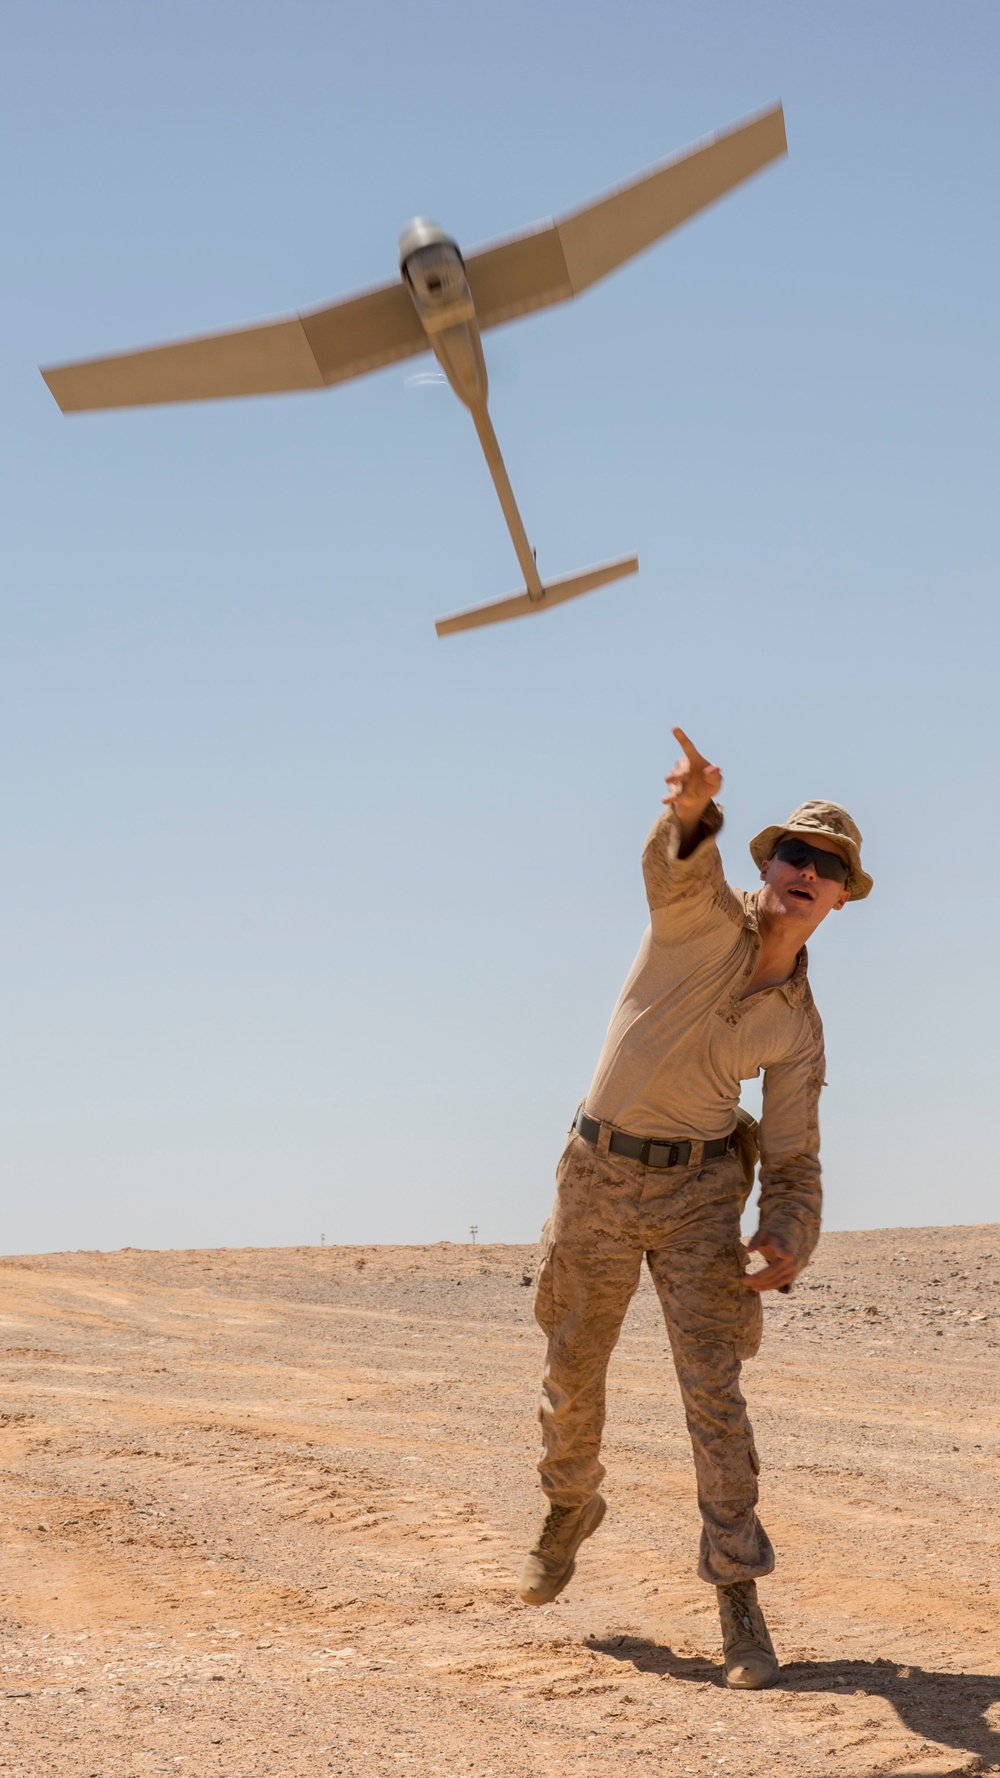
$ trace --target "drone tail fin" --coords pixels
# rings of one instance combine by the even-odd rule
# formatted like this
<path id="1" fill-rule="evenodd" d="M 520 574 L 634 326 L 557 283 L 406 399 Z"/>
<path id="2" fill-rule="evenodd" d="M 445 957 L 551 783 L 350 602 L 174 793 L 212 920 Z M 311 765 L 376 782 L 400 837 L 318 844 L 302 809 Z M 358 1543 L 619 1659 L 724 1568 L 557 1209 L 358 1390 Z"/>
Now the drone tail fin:
<path id="1" fill-rule="evenodd" d="M 638 557 L 633 555 L 586 571 L 580 574 L 544 584 L 541 598 L 534 597 L 527 591 L 495 601 L 437 620 L 435 628 L 439 637 L 540 612 L 636 572 L 638 568 Z"/>

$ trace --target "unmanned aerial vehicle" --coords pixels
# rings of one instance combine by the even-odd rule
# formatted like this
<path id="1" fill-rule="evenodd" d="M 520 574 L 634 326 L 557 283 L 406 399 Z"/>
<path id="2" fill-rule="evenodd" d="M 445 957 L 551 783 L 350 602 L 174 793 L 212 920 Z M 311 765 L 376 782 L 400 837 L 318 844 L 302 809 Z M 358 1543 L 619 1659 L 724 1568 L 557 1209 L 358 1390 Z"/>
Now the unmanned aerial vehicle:
<path id="1" fill-rule="evenodd" d="M 542 582 L 509 480 L 488 409 L 488 383 L 480 332 L 575 297 L 786 152 L 783 112 L 778 104 L 664 163 L 580 209 L 465 255 L 441 226 L 424 219 L 413 220 L 401 234 L 399 279 L 297 317 L 45 369 L 42 374 L 63 413 L 324 388 L 432 350 L 454 391 L 471 413 L 524 578 L 525 590 L 437 621 L 439 636 L 543 610 L 637 571 L 638 559 L 633 555 L 560 580 Z"/>

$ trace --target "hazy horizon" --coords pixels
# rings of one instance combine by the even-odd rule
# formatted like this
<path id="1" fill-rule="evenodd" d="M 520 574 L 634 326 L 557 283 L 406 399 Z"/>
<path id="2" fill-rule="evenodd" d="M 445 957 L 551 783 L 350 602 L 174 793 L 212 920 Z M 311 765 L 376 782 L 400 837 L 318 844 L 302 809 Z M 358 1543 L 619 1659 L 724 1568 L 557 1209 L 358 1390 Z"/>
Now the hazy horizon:
<path id="1" fill-rule="evenodd" d="M 428 1247 L 477 1246 L 490 1249 L 508 1247 L 514 1250 L 538 1247 L 537 1237 L 522 1241 L 475 1241 L 466 1235 L 465 1240 L 444 1238 L 425 1242 L 308 1242 L 256 1244 L 223 1244 L 203 1247 L 166 1246 L 158 1248 L 145 1248 L 129 1244 L 115 1248 L 58 1248 L 32 1253 L 18 1251 L 0 1255 L 4 1260 L 86 1253 L 112 1255 L 124 1252 L 177 1252 L 258 1253 L 272 1250 L 291 1251 L 359 1250 L 366 1251 L 423 1249 Z M 932 1228 L 945 1232 L 949 1229 L 996 1229 L 1000 1236 L 1000 1222 L 894 1225 L 853 1230 L 827 1227 L 823 1232 L 840 1235 L 856 1233 L 861 1234 L 902 1235 Z"/>

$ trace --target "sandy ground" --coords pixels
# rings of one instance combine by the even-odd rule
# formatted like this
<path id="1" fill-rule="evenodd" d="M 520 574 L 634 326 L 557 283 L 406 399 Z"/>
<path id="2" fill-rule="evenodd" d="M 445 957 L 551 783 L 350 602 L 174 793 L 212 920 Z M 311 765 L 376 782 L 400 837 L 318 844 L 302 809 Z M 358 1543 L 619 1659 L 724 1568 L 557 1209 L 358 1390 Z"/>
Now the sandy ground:
<path id="1" fill-rule="evenodd" d="M 542 1339 L 531 1317 L 533 1249 L 470 1246 L 54 1255 L 0 1261 L 0 1357 L 6 1386 L 0 1428 L 4 1559 L 1 1771 L 22 1778 L 131 1778 L 159 1772 L 189 1778 L 341 1774 L 502 1778 L 706 1773 L 862 1775 L 1000 1770 L 1000 1626 L 997 1579 L 1000 1442 L 995 1380 L 1000 1339 L 1000 1227 L 829 1235 L 791 1298 L 768 1298 L 764 1351 L 745 1373 L 762 1458 L 763 1516 L 779 1551 L 779 1572 L 760 1589 L 783 1664 L 782 1684 L 767 1694 L 730 1694 L 721 1683 L 714 1598 L 693 1573 L 698 1528 L 686 1436 L 654 1296 L 643 1284 L 611 1372 L 606 1520 L 563 1600 L 539 1612 L 518 1603 L 511 1583 L 538 1513 L 534 1411 Z"/>

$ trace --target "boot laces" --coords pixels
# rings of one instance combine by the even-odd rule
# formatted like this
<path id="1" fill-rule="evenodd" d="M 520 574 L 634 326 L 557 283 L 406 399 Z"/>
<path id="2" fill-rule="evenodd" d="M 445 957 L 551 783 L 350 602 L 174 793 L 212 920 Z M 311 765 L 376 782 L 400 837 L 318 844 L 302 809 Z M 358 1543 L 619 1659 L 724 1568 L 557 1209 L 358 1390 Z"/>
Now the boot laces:
<path id="1" fill-rule="evenodd" d="M 566 1519 L 572 1513 L 573 1509 L 569 1507 L 554 1504 L 549 1510 L 541 1532 L 540 1545 L 544 1548 L 550 1548 L 558 1541 Z"/>
<path id="2" fill-rule="evenodd" d="M 735 1618 L 746 1630 L 755 1636 L 755 1629 L 752 1615 L 753 1599 L 750 1591 L 754 1583 L 735 1582 L 723 1589 L 731 1605 Z"/>

